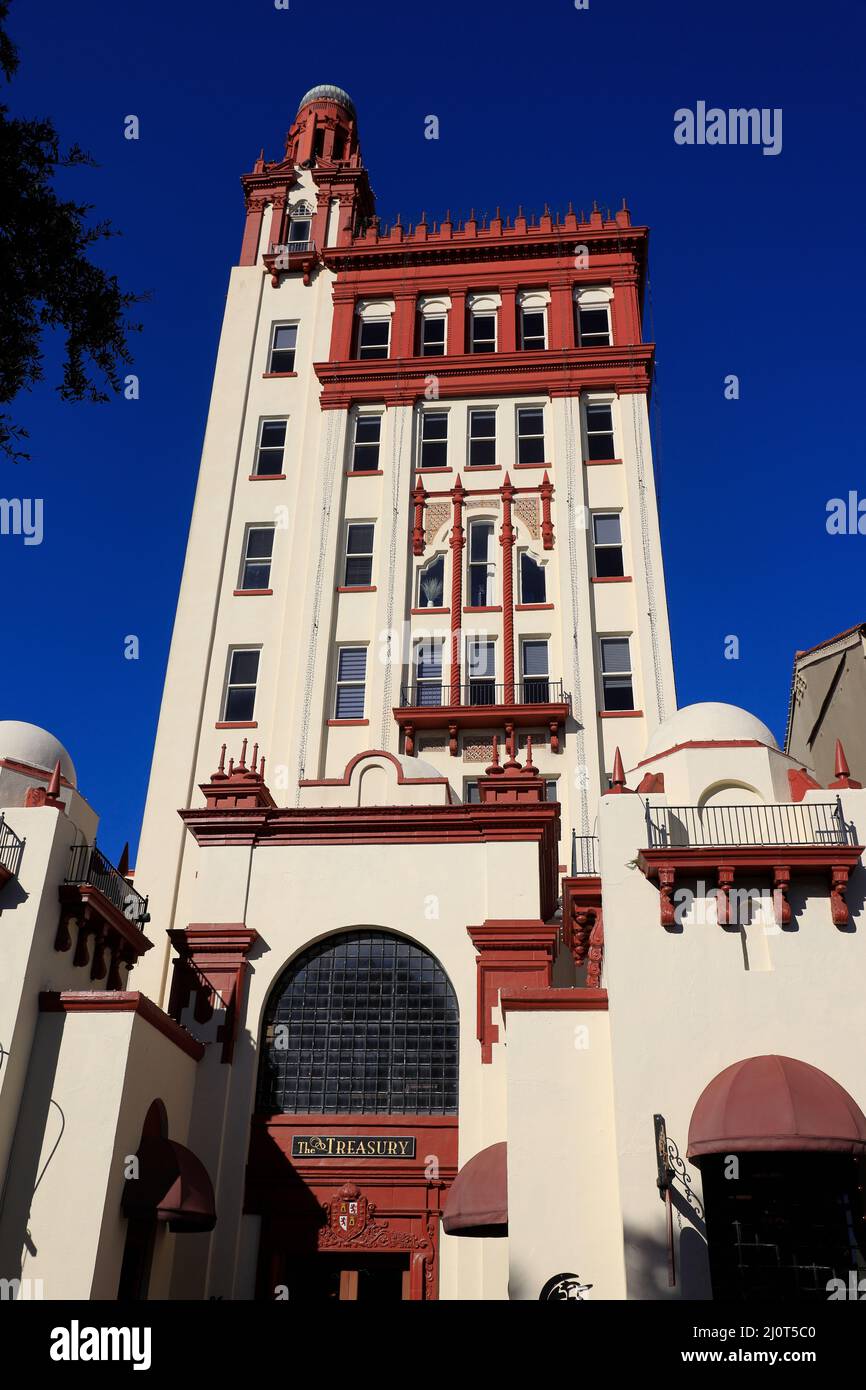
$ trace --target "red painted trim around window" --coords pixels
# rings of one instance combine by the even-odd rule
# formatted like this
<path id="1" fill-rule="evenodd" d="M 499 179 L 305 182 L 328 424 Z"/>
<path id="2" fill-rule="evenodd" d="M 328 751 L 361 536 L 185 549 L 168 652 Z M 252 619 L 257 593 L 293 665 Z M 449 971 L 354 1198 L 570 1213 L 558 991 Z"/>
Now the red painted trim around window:
<path id="1" fill-rule="evenodd" d="M 294 372 L 266 372 L 262 374 L 264 379 L 273 379 L 278 378 L 282 379 L 289 378 L 296 378 L 299 373 L 292 371 Z"/>
<path id="2" fill-rule="evenodd" d="M 446 615 L 450 613 L 450 609 L 446 607 L 427 607 L 425 608 L 410 608 L 410 614 L 415 615 L 426 615 L 430 614 L 439 615 Z"/>
<path id="3" fill-rule="evenodd" d="M 483 606 L 479 607 L 463 606 L 463 613 L 478 613 L 489 612 L 500 613 L 503 611 L 501 606 Z"/>
<path id="4" fill-rule="evenodd" d="M 383 476 L 383 470 L 349 470 L 345 471 L 344 476 L 348 478 L 351 477 L 378 477 Z"/>
<path id="5" fill-rule="evenodd" d="M 552 467 L 552 465 L 548 463 L 515 463 L 514 468 L 517 469 L 548 469 Z"/>
<path id="6" fill-rule="evenodd" d="M 232 729 L 255 728 L 259 727 L 257 721 L 245 722 L 230 722 L 218 721 L 214 727 L 218 729 Z"/>
<path id="7" fill-rule="evenodd" d="M 608 577 L 593 577 L 591 580 L 592 583 L 617 583 L 632 582 L 632 576 L 610 576 Z"/>
<path id="8" fill-rule="evenodd" d="M 495 464 L 491 465 L 467 465 L 464 471 L 468 473 L 473 473 L 485 471 L 497 471 L 502 469 L 504 465 L 500 464 Z"/>
<path id="9" fill-rule="evenodd" d="M 452 468 L 447 466 L 427 467 L 417 466 L 415 470 L 416 474 L 426 474 L 449 473 L 454 472 Z"/>
<path id="10" fill-rule="evenodd" d="M 338 593 L 368 593 L 377 591 L 377 586 L 338 586 L 335 591 Z"/>
<path id="11" fill-rule="evenodd" d="M 278 481 L 285 480 L 287 475 L 283 474 L 278 475 L 262 474 L 251 474 L 248 479 L 250 481 Z"/>
<path id="12" fill-rule="evenodd" d="M 327 723 L 329 727 L 350 727 L 365 726 L 369 725 L 369 719 L 366 718 L 362 719 L 329 719 Z"/>
<path id="13" fill-rule="evenodd" d="M 590 460 L 584 459 L 584 466 L 621 465 L 623 461 L 621 458 L 615 458 L 611 459 Z"/>
<path id="14" fill-rule="evenodd" d="M 644 717 L 644 712 L 641 709 L 628 711 L 598 711 L 599 717 L 604 718 Z"/>
<path id="15" fill-rule="evenodd" d="M 272 596 L 273 590 L 269 588 L 267 589 L 235 589 L 233 592 L 234 596 Z"/>
<path id="16" fill-rule="evenodd" d="M 526 604 L 519 603 L 515 605 L 515 611 L 529 611 L 550 610 L 554 609 L 554 603 Z"/>

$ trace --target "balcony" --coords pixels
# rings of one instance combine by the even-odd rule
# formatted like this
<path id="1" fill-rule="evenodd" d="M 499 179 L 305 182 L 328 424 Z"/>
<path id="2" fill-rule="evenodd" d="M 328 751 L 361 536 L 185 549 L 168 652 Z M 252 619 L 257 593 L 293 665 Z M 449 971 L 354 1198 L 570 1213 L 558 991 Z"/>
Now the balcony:
<path id="1" fill-rule="evenodd" d="M 846 926 L 850 917 L 844 894 L 850 873 L 856 867 L 863 851 L 853 825 L 846 823 L 840 799 L 834 802 L 760 803 L 745 805 L 685 806 L 646 806 L 646 846 L 638 855 L 638 866 L 659 889 L 662 925 L 670 928 L 676 923 L 673 893 L 677 875 L 693 876 L 709 871 L 715 875 L 719 923 L 730 924 L 730 897 L 737 875 L 769 874 L 772 878 L 777 922 L 784 927 L 792 923 L 788 895 L 792 874 L 829 876 L 832 920 L 837 927 Z"/>
<path id="2" fill-rule="evenodd" d="M 75 966 L 90 965 L 90 977 L 95 980 L 107 977 L 107 989 L 123 988 L 119 971 L 121 963 L 130 967 L 152 944 L 143 933 L 143 925 L 150 920 L 146 900 L 94 845 L 72 845 L 67 875 L 60 889 L 61 915 L 55 942 L 55 950 L 68 951 L 72 945 L 70 926 L 77 925 L 77 938 L 73 960 Z"/>
<path id="3" fill-rule="evenodd" d="M 453 703 L 451 686 L 425 682 L 401 687 L 400 705 L 392 711 L 403 733 L 406 753 L 414 756 L 416 735 L 419 730 L 448 729 L 450 755 L 457 756 L 459 731 L 463 729 L 501 727 L 505 730 L 507 748 L 513 754 L 513 737 L 515 729 L 543 725 L 549 730 L 551 751 L 559 752 L 561 729 L 570 712 L 570 697 L 563 689 L 562 681 L 544 677 L 500 684 L 488 679 L 476 679 L 459 687 L 457 703 Z"/>
<path id="4" fill-rule="evenodd" d="M 271 275 L 273 287 L 278 286 L 280 274 L 301 271 L 304 284 L 309 285 L 311 272 L 318 259 L 317 247 L 312 240 L 271 243 L 263 258 L 264 262 Z"/>
<path id="5" fill-rule="evenodd" d="M 25 842 L 23 838 L 18 837 L 5 820 L 4 816 L 0 813 L 0 889 L 11 879 L 18 875 Z"/>

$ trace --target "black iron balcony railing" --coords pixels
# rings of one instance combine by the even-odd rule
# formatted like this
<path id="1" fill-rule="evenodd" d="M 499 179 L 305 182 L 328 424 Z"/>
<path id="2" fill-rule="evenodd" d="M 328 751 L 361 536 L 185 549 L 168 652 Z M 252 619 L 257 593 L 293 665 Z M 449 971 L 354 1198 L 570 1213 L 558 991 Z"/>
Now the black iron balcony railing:
<path id="1" fill-rule="evenodd" d="M 764 845 L 769 846 L 846 846 L 856 844 L 855 828 L 845 821 L 839 798 L 835 803 L 815 803 L 691 806 L 674 807 L 649 804 L 646 809 L 647 847 L 653 849 Z"/>
<path id="2" fill-rule="evenodd" d="M 6 822 L 4 816 L 0 813 L 0 870 L 6 870 L 0 877 L 17 877 L 19 871 L 25 840 L 17 835 Z"/>
<path id="3" fill-rule="evenodd" d="M 490 706 L 506 706 L 512 704 L 538 705 L 569 702 L 570 697 L 563 693 L 563 681 L 545 677 L 524 679 L 507 685 L 484 679 L 475 679 L 460 687 L 458 704 L 469 707 Z M 420 681 L 410 686 L 401 686 L 400 703 L 402 708 L 436 708 L 442 706 L 453 706 L 450 685 Z"/>
<path id="4" fill-rule="evenodd" d="M 71 851 L 70 866 L 65 882 L 72 885 L 87 884 L 96 889 L 126 918 L 140 927 L 149 920 L 147 909 L 148 899 L 140 894 L 107 859 L 95 845 L 74 845 Z"/>
<path id="5" fill-rule="evenodd" d="M 579 835 L 573 830 L 572 835 L 571 860 L 571 876 L 597 876 L 599 872 L 598 863 L 598 837 L 590 835 Z"/>

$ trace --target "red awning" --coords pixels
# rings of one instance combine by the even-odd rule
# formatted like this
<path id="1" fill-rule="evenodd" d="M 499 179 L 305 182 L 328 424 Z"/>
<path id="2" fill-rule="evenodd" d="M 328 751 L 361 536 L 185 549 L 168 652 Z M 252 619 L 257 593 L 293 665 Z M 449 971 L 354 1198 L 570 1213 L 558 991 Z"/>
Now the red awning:
<path id="1" fill-rule="evenodd" d="M 126 1180 L 121 1207 L 126 1216 L 167 1222 L 170 1230 L 177 1233 L 206 1232 L 213 1229 L 216 1219 L 213 1186 L 204 1165 L 191 1150 L 170 1139 L 153 1136 L 142 1138 L 136 1156 L 139 1161 L 139 1177 Z"/>
<path id="2" fill-rule="evenodd" d="M 443 1214 L 443 1228 L 447 1234 L 467 1236 L 506 1236 L 508 1216 L 507 1193 L 506 1143 L 502 1141 L 492 1145 L 474 1155 L 459 1171 L 450 1190 Z"/>
<path id="3" fill-rule="evenodd" d="M 689 1130 L 688 1159 L 698 1159 L 709 1154 L 778 1151 L 811 1151 L 859 1154 L 866 1152 L 866 1117 L 846 1090 L 831 1077 L 810 1064 L 786 1056 L 766 1055 L 740 1061 L 722 1071 L 706 1087 L 695 1106 Z"/>

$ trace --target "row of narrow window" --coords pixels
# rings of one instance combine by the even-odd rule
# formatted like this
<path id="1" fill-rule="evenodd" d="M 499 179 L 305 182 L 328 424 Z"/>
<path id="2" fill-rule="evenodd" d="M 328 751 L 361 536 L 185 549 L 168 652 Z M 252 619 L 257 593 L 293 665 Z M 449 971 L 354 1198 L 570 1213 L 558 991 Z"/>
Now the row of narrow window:
<path id="1" fill-rule="evenodd" d="M 471 408 L 468 413 L 465 465 L 469 468 L 497 468 L 497 410 L 489 408 Z M 520 406 L 515 411 L 515 455 L 518 466 L 541 466 L 547 462 L 544 410 L 541 406 Z M 420 419 L 417 466 L 420 470 L 447 469 L 449 454 L 449 411 L 423 410 Z M 377 472 L 380 464 L 382 413 L 360 413 L 355 417 L 349 463 L 350 471 L 357 473 Z M 613 460 L 617 457 L 611 404 L 591 403 L 585 406 L 585 457 L 594 463 Z M 285 418 L 261 421 L 255 466 L 256 476 L 283 477 L 288 422 Z"/>
<path id="2" fill-rule="evenodd" d="M 374 318 L 357 318 L 355 354 L 359 360 L 387 360 L 391 352 L 391 316 L 385 315 Z M 274 374 L 294 374 L 298 340 L 298 323 L 274 324 L 269 352 L 268 371 Z M 499 320 L 497 311 L 470 311 L 468 315 L 467 350 L 473 354 L 490 354 L 499 351 Z M 611 346 L 610 316 L 608 306 L 576 309 L 577 342 L 580 347 Z M 429 357 L 447 355 L 447 314 L 419 315 L 415 354 Z M 548 341 L 546 308 L 519 310 L 518 346 L 523 351 L 547 350 Z M 289 247 L 307 244 L 290 240 Z"/>
<path id="3" fill-rule="evenodd" d="M 333 695 L 333 720 L 354 722 L 367 716 L 368 645 L 344 644 L 337 646 Z M 505 683 L 497 681 L 497 640 L 475 636 L 465 639 L 465 682 L 461 694 L 462 703 L 477 706 L 494 706 L 504 703 Z M 262 648 L 243 647 L 230 650 L 222 715 L 225 722 L 246 723 L 253 721 Z M 629 636 L 600 636 L 599 641 L 601 688 L 604 711 L 634 710 L 634 689 Z M 443 675 L 444 638 L 423 637 L 414 647 L 412 669 L 411 703 L 429 708 L 450 704 L 451 690 Z M 561 695 L 560 682 L 554 682 L 549 670 L 549 638 L 526 638 L 520 645 L 520 676 L 512 696 L 521 704 L 545 704 Z"/>

